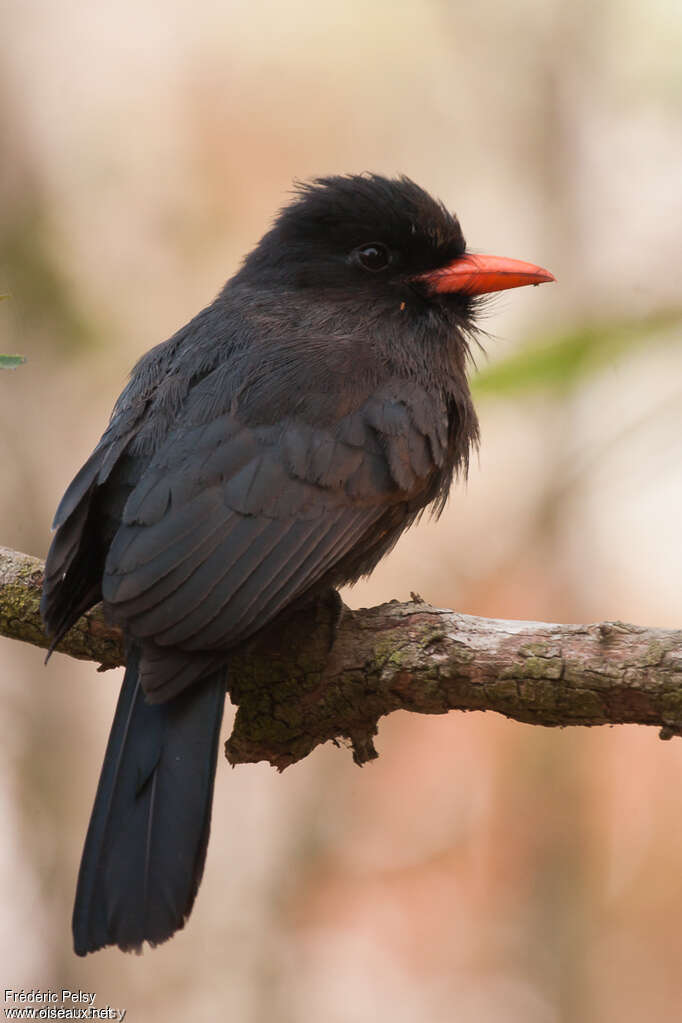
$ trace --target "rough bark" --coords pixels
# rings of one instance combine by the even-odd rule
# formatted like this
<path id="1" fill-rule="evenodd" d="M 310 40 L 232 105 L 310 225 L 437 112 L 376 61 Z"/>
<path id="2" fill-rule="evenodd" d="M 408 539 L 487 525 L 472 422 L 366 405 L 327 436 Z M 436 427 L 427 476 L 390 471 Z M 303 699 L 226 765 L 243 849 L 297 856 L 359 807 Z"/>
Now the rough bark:
<path id="1" fill-rule="evenodd" d="M 380 717 L 399 709 L 430 714 L 459 710 L 492 710 L 519 721 L 547 726 L 635 723 L 659 726 L 662 739 L 682 734 L 682 631 L 650 628 L 618 622 L 578 625 L 486 619 L 435 608 L 417 598 L 409 603 L 392 602 L 375 608 L 345 612 L 335 630 L 333 609 L 321 603 L 314 611 L 292 617 L 278 629 L 269 628 L 234 654 L 230 663 L 230 695 L 239 708 L 225 753 L 232 764 L 266 760 L 281 769 L 303 758 L 321 742 L 347 740 L 358 764 L 376 757 L 373 741 Z M 38 610 L 43 567 L 41 560 L 0 547 L 0 634 L 47 648 Z M 83 617 L 58 647 L 60 653 L 99 662 L 104 670 L 124 662 L 121 632 L 106 623 L 100 606 Z"/>

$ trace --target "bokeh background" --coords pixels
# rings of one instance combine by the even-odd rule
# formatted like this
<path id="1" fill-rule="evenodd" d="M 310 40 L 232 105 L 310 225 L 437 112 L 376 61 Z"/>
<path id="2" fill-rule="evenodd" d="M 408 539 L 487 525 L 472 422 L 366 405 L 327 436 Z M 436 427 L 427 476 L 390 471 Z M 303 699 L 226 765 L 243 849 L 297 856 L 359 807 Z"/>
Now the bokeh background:
<path id="1" fill-rule="evenodd" d="M 209 302 L 288 196 L 292 179 L 337 172 L 407 173 L 457 211 L 473 248 L 535 261 L 553 269 L 559 284 L 499 296 L 484 322 L 489 335 L 474 382 L 484 438 L 479 459 L 438 523 L 421 523 L 367 582 L 344 596 L 355 607 L 417 592 L 438 605 L 491 616 L 581 622 L 607 618 L 678 627 L 682 619 L 682 61 L 682 8 L 666 0 L 545 0 L 276 2 L 3 0 L 0 60 L 0 292 L 0 351 L 25 353 L 28 364 L 0 375 L 0 544 L 43 556 L 56 501 L 97 440 L 132 362 Z M 359 772 L 346 749 L 324 748 L 280 776 L 265 765 L 218 770 L 212 839 L 204 882 L 190 924 L 167 945 L 140 958 L 109 951 L 81 961 L 71 953 L 70 913 L 79 856 L 120 677 L 56 655 L 45 670 L 41 651 L 0 639 L 0 980 L 3 988 L 82 988 L 136 1020 L 443 1023 L 622 1023 L 680 1021 L 682 1003 L 682 741 L 660 742 L 651 728 L 543 731 L 490 715 L 392 716 L 380 726 L 379 761 Z"/>

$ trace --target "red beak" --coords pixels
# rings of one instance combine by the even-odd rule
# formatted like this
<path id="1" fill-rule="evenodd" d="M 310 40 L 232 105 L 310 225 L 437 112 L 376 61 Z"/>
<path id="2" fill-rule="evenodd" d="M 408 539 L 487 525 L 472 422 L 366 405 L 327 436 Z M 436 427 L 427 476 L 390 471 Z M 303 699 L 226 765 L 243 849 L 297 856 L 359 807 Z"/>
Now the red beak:
<path id="1" fill-rule="evenodd" d="M 533 285 L 554 281 L 555 277 L 548 271 L 536 265 L 517 260 L 489 255 L 469 254 L 467 253 L 446 266 L 421 275 L 416 279 L 424 281 L 433 293 L 464 292 L 470 295 L 477 295 L 491 293 L 527 285 Z"/>

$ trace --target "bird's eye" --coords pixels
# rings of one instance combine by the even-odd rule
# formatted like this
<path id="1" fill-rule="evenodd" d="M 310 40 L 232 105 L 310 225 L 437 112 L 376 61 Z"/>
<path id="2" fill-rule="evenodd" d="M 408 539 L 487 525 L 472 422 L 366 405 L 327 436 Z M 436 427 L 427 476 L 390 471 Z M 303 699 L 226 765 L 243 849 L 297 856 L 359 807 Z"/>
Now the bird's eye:
<path id="1" fill-rule="evenodd" d="M 377 272 L 386 268 L 391 261 L 391 254 L 387 246 L 379 242 L 374 242 L 355 249 L 352 255 L 354 260 L 364 269 L 373 272 Z"/>

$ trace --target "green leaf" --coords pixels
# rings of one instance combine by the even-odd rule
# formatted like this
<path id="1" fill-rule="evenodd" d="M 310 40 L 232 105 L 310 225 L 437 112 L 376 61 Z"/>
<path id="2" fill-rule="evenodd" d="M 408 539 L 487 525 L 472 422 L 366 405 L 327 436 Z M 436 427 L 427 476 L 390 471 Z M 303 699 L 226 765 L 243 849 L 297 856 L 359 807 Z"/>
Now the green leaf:
<path id="1" fill-rule="evenodd" d="M 0 355 L 0 369 L 13 369 L 26 362 L 26 357 L 19 355 Z"/>
<path id="2" fill-rule="evenodd" d="M 477 395 L 511 395 L 526 391 L 549 390 L 569 390 L 576 386 L 583 378 L 609 363 L 626 351 L 642 344 L 655 342 L 655 335 L 660 335 L 661 341 L 670 342 L 668 331 L 682 326 L 682 310 L 677 309 L 658 313 L 642 318 L 634 318 L 612 323 L 590 324 L 528 344 L 508 357 L 485 368 L 476 375 L 472 383 L 472 390 Z"/>

